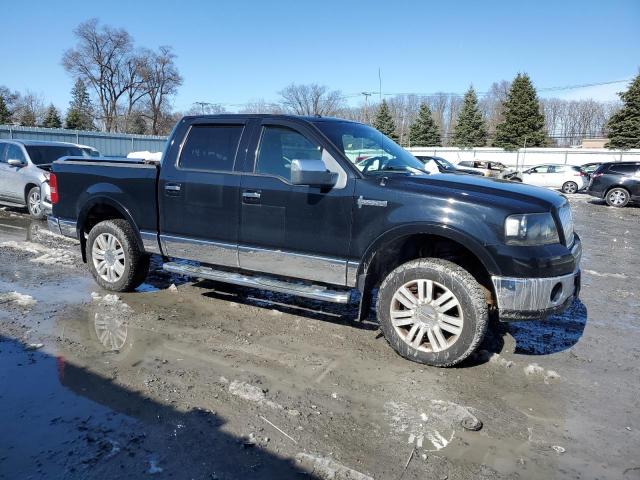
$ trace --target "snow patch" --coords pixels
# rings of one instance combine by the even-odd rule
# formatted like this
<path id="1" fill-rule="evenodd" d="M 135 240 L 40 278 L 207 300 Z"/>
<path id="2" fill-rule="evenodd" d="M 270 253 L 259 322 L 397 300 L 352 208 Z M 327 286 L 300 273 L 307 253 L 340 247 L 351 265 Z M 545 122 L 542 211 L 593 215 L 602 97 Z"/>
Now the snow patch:
<path id="1" fill-rule="evenodd" d="M 614 278 L 625 279 L 627 278 L 627 275 L 620 273 L 603 273 L 592 270 L 586 269 L 584 269 L 583 272 L 593 276 Z"/>
<path id="2" fill-rule="evenodd" d="M 544 382 L 548 384 L 553 380 L 556 380 L 561 378 L 557 372 L 553 370 L 546 370 L 542 367 L 536 363 L 533 363 L 524 368 L 525 374 L 529 376 L 544 376 Z"/>
<path id="3" fill-rule="evenodd" d="M 39 255 L 39 256 L 30 260 L 32 262 L 48 265 L 72 265 L 74 262 L 74 255 L 69 251 L 63 249 L 48 247 L 37 243 L 31 242 L 6 241 L 0 243 L 0 248 L 6 248 L 23 252 Z"/>
<path id="4" fill-rule="evenodd" d="M 304 453 L 299 453 L 295 457 L 300 466 L 312 476 L 316 476 L 323 480 L 372 480 L 374 478 L 352 469 L 339 463 L 332 459 L 316 455 Z"/>
<path id="5" fill-rule="evenodd" d="M 262 389 L 258 387 L 245 382 L 234 380 L 229 385 L 228 389 L 231 394 L 244 400 L 267 406 L 276 409 L 283 409 L 283 406 L 267 399 L 266 395 Z"/>
<path id="6" fill-rule="evenodd" d="M 36 304 L 37 302 L 32 296 L 25 294 L 20 293 L 16 291 L 8 292 L 9 293 L 0 294 L 0 304 L 11 303 L 23 307 L 30 307 Z"/>

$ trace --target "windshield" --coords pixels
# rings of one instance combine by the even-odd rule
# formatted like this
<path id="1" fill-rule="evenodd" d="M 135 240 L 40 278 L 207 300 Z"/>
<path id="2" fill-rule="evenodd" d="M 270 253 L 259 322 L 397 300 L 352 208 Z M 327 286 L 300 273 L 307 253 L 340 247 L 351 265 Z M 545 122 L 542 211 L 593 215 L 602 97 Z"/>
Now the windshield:
<path id="1" fill-rule="evenodd" d="M 349 122 L 327 122 L 323 121 L 314 123 L 345 155 L 363 174 L 370 175 L 396 173 L 427 174 L 423 163 L 417 159 L 393 141 L 375 129 L 366 125 Z"/>
<path id="2" fill-rule="evenodd" d="M 89 157 L 89 154 L 82 149 L 74 146 L 35 145 L 26 145 L 25 147 L 32 162 L 37 165 L 50 164 L 62 157 L 67 156 L 74 156 Z"/>
<path id="3" fill-rule="evenodd" d="M 456 168 L 454 165 L 447 160 L 441 157 L 433 157 L 433 160 L 442 168 L 446 170 L 455 170 Z"/>

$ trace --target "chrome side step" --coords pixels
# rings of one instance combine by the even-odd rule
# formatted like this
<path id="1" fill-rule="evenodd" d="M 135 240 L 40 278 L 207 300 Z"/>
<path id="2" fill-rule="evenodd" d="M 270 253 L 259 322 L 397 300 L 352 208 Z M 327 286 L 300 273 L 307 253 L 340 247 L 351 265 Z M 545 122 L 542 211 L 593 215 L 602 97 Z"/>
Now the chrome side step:
<path id="1" fill-rule="evenodd" d="M 299 296 L 316 300 L 345 304 L 349 302 L 350 294 L 349 290 L 332 290 L 323 286 L 292 283 L 269 277 L 217 270 L 209 267 L 184 264 L 173 262 L 168 262 L 163 265 L 163 269 L 168 272 L 207 279 L 242 286 L 255 288 Z"/>

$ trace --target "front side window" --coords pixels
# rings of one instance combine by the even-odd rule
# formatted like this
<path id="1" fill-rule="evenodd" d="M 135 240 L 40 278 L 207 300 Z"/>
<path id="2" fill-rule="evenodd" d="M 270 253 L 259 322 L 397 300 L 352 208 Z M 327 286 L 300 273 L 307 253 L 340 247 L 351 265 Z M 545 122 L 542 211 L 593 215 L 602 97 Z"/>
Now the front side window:
<path id="1" fill-rule="evenodd" d="M 12 144 L 8 144 L 5 157 L 7 161 L 10 160 L 18 160 L 26 163 L 26 159 L 22 150 L 16 145 Z"/>
<path id="2" fill-rule="evenodd" d="M 294 130 L 280 126 L 264 126 L 262 132 L 255 169 L 255 173 L 277 176 L 289 181 L 291 180 L 291 160 L 323 160 L 323 154 L 321 146 Z"/>
<path id="3" fill-rule="evenodd" d="M 243 125 L 193 125 L 190 130 L 180 155 L 179 167 L 183 169 L 210 171 L 233 171 L 236 154 L 243 129 Z"/>
<path id="4" fill-rule="evenodd" d="M 547 166 L 537 166 L 539 167 L 532 168 L 530 171 L 530 173 L 548 173 L 549 171 L 549 167 Z"/>

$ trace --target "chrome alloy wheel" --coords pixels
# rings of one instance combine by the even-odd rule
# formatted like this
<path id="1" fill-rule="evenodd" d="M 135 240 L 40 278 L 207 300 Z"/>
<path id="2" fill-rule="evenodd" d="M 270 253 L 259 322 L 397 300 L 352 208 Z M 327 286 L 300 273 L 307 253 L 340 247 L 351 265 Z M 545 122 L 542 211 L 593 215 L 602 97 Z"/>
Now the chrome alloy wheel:
<path id="1" fill-rule="evenodd" d="M 390 316 L 393 327 L 402 340 L 414 349 L 426 352 L 438 352 L 448 349 L 457 341 L 463 329 L 464 321 L 461 305 L 451 290 L 443 285 L 431 280 L 423 279 L 417 279 L 409 282 L 400 287 L 393 296 L 390 309 Z"/>
<path id="2" fill-rule="evenodd" d="M 28 209 L 30 214 L 34 216 L 39 216 L 42 212 L 40 197 L 40 192 L 35 187 L 28 196 Z"/>
<path id="3" fill-rule="evenodd" d="M 620 189 L 615 189 L 609 193 L 608 197 L 609 203 L 615 206 L 623 205 L 627 200 L 627 194 L 624 190 Z"/>
<path id="4" fill-rule="evenodd" d="M 125 253 L 121 243 L 115 236 L 109 233 L 102 233 L 96 237 L 92 247 L 92 261 L 97 272 L 102 279 L 110 283 L 115 283 L 121 278 L 125 270 Z"/>

